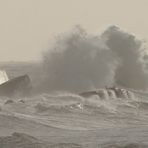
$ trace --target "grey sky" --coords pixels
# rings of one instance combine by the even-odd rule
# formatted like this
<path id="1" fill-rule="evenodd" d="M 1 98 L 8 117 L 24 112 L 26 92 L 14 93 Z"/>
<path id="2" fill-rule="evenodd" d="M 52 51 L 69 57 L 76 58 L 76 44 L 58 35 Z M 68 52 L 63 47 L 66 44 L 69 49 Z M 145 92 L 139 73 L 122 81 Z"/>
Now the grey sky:
<path id="1" fill-rule="evenodd" d="M 147 18 L 148 10 L 148 0 L 0 0 L 0 61 L 4 61 L 13 60 L 17 61 L 20 60 L 22 61 L 27 60 L 36 60 L 40 59 L 42 51 L 48 48 L 53 37 L 59 33 L 64 32 L 70 30 L 73 26 L 77 24 L 81 24 L 84 28 L 90 32 L 99 33 L 103 29 L 108 26 L 113 24 L 118 25 L 125 30 L 135 34 L 139 37 L 148 40 L 148 22 Z"/>

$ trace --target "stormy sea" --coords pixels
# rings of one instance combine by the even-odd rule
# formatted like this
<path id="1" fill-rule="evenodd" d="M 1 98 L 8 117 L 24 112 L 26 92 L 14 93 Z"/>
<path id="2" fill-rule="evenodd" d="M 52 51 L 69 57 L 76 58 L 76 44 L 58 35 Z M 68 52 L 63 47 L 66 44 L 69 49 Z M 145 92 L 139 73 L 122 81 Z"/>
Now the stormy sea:
<path id="1" fill-rule="evenodd" d="M 76 26 L 71 32 L 57 37 L 57 39 L 52 48 L 43 54 L 43 61 L 38 63 L 20 62 L 9 62 L 0 64 L 0 68 L 6 71 L 9 78 L 7 84 L 13 79 L 21 75 L 26 74 L 30 79 L 27 84 L 23 81 L 17 90 L 8 96 L 7 93 L 13 89 L 8 89 L 6 95 L 0 96 L 0 148 L 148 148 L 148 73 L 147 64 L 148 56 L 146 51 L 146 47 L 141 40 L 115 26 L 109 27 L 102 33 L 98 35 L 88 34 L 81 26 Z M 22 85 L 29 86 L 30 91 L 27 90 L 26 94 L 20 94 Z M 14 82 L 12 87 L 16 86 Z M 23 87 L 23 90 L 28 87 Z"/>

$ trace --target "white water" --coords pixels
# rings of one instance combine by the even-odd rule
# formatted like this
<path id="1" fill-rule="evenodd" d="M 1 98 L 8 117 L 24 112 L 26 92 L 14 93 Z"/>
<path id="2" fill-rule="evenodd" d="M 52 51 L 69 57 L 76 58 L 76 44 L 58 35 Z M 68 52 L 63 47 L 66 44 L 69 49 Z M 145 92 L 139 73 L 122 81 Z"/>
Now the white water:
<path id="1" fill-rule="evenodd" d="M 129 98 L 125 94 L 125 98 L 118 98 L 113 90 L 100 89 L 103 93 L 102 98 L 95 94 L 86 98 L 78 95 L 69 93 L 47 94 L 43 94 L 29 98 L 21 98 L 25 101 L 20 103 L 20 98 L 18 99 L 14 100 L 13 103 L 5 104 L 5 103 L 8 98 L 1 100 L 0 106 L 1 110 L 0 112 L 0 116 L 5 117 L 4 120 L 5 121 L 1 120 L 1 127 L 3 123 L 6 128 L 10 122 L 10 129 L 14 127 L 11 124 L 13 124 L 18 128 L 19 126 L 22 132 L 23 127 L 25 132 L 33 134 L 34 131 L 38 132 L 38 136 L 42 133 L 44 139 L 47 134 L 49 139 L 57 142 L 57 138 L 62 138 L 64 142 L 68 143 L 70 138 L 75 141 L 80 141 L 84 144 L 89 148 L 98 148 L 95 144 L 99 144 L 101 143 L 105 144 L 106 148 L 111 148 L 113 143 L 115 146 L 117 141 L 121 145 L 128 145 L 128 143 L 136 142 L 142 140 L 148 141 L 146 136 L 147 132 L 148 114 L 148 103 L 147 98 L 137 98 L 132 92 L 128 92 Z M 32 122 L 33 126 L 32 125 L 28 132 L 24 127 L 29 127 Z M 39 128 L 35 128 L 34 126 L 38 125 L 39 123 Z M 41 129 L 42 125 L 46 130 Z M 67 131 L 66 132 L 65 136 L 63 131 Z M 71 134 L 67 134 L 67 132 L 71 132 Z M 104 148 L 103 144 L 100 148 Z M 62 130 L 62 133 L 58 132 Z M 94 147 L 91 145 L 95 145 Z"/>
<path id="2" fill-rule="evenodd" d="M 7 81 L 9 80 L 7 75 L 5 71 L 3 70 L 1 70 L 0 73 L 0 84 L 2 84 Z"/>

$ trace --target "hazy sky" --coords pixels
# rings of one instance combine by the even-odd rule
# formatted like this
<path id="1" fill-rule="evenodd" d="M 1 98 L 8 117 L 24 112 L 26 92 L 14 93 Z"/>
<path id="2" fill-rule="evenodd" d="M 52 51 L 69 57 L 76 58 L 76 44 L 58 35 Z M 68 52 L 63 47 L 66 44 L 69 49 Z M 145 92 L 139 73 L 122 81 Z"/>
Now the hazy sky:
<path id="1" fill-rule="evenodd" d="M 148 10 L 148 0 L 0 0 L 0 61 L 6 61 L 11 60 L 15 61 L 22 60 L 20 61 L 29 60 L 37 60 L 41 58 L 41 52 L 49 47 L 51 41 L 54 36 L 60 33 L 70 30 L 74 25 L 81 24 L 84 28 L 90 32 L 99 33 L 103 29 L 112 24 L 119 25 L 123 29 L 130 32 L 135 34 L 139 37 L 146 39 L 148 42 L 148 22 L 147 18 Z"/>

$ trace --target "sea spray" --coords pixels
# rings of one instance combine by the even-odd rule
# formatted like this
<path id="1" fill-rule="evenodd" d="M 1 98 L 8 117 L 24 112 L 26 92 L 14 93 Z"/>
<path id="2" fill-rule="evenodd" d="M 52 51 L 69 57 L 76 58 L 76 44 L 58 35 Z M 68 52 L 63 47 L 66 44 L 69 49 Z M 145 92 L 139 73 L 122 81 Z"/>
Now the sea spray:
<path id="1" fill-rule="evenodd" d="M 89 34 L 79 27 L 76 27 L 73 31 L 58 38 L 53 49 L 49 49 L 44 55 L 43 63 L 44 71 L 44 75 L 45 79 L 41 87 L 44 91 L 46 89 L 49 91 L 55 91 L 59 90 L 75 92 L 79 92 L 92 89 L 93 88 L 101 88 L 107 86 L 112 86 L 114 82 L 115 69 L 116 69 L 118 63 L 116 58 L 114 56 L 113 52 L 109 49 L 107 47 L 99 36 L 91 35 Z"/>
<path id="2" fill-rule="evenodd" d="M 108 87 L 113 86 L 118 86 L 126 88 L 137 89 L 148 89 L 148 77 L 147 68 L 146 64 L 148 63 L 146 50 L 143 45 L 143 42 L 131 34 L 123 31 L 119 27 L 113 26 L 108 28 L 100 35 L 96 35 L 87 33 L 82 27 L 76 26 L 72 31 L 68 33 L 64 33 L 56 38 L 55 44 L 48 50 L 43 54 L 42 71 L 42 78 L 37 80 L 41 81 L 39 84 L 38 90 L 46 92 L 60 91 L 64 91 L 77 93 L 89 90 Z"/>

